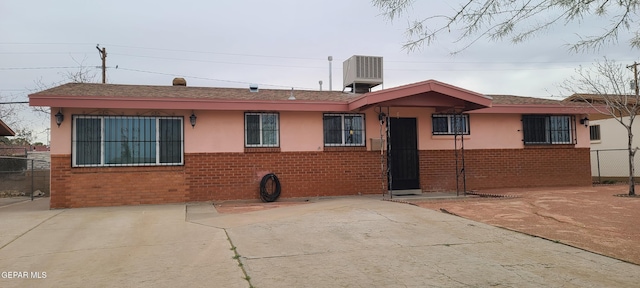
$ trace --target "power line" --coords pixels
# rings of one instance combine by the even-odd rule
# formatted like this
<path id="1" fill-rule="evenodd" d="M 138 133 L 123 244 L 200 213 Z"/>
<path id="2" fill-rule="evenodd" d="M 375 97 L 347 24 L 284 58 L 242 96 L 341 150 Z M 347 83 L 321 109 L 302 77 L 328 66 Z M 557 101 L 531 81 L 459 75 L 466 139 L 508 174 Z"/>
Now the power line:
<path id="1" fill-rule="evenodd" d="M 88 54 L 88 52 L 0 52 L 0 54 L 15 55 L 23 55 L 21 54 L 28 55 L 55 55 L 66 54 L 64 55 L 71 54 Z"/>
<path id="2" fill-rule="evenodd" d="M 229 53 L 205 51 L 188 50 L 174 49 L 156 48 L 142 47 L 122 45 L 112 44 L 106 44 L 109 46 L 127 48 L 141 49 L 148 50 L 164 51 L 175 52 L 183 52 L 205 54 L 225 55 L 234 56 L 253 57 L 276 58 L 291 59 L 314 60 L 320 60 L 324 61 L 324 58 L 295 57 L 287 56 L 262 55 L 256 54 Z"/>
<path id="3" fill-rule="evenodd" d="M 239 62 L 216 61 L 206 60 L 191 59 L 177 58 L 161 57 L 151 56 L 135 55 L 129 54 L 113 53 L 109 53 L 112 55 L 116 55 L 134 57 L 142 58 L 159 59 L 169 60 L 184 61 L 211 63 L 223 64 L 240 65 L 257 66 L 274 67 L 297 68 L 324 69 L 324 67 L 314 66 L 316 67 L 304 66 L 285 65 L 269 64 L 243 63 Z"/>
<path id="4" fill-rule="evenodd" d="M 291 59 L 310 60 L 325 61 L 325 58 L 301 57 L 297 57 L 273 55 L 255 54 L 233 53 L 177 49 L 158 48 L 111 44 L 107 44 L 108 46 L 146 50 L 193 53 L 235 56 L 268 58 Z M 593 61 L 582 61 L 578 60 L 572 61 L 486 61 L 427 61 L 399 60 L 385 59 L 385 63 L 399 63 L 422 64 L 515 64 L 549 64 L 572 63 L 590 63 Z M 158 57 L 115 53 L 110 54 L 126 56 L 148 58 L 207 62 L 229 64 L 260 65 L 256 64 L 229 62 L 219 62 L 202 60 Z M 89 43 L 40 43 L 36 42 L 32 43 L 22 42 L 0 42 L 0 45 L 93 45 Z M 84 52 L 0 52 L 0 54 L 87 54 Z M 297 66 L 300 68 L 313 68 L 311 67 Z M 347 59 L 335 59 L 341 61 Z M 269 66 L 265 64 L 264 66 Z"/>
<path id="5" fill-rule="evenodd" d="M 47 66 L 49 67 L 42 66 L 44 67 L 0 67 L 0 70 L 37 70 L 56 69 L 74 69 L 83 68 L 83 66 Z"/>
<path id="6" fill-rule="evenodd" d="M 195 76 L 191 76 L 182 74 L 169 73 L 150 71 L 137 69 L 125 68 L 120 67 L 117 69 L 135 72 L 153 74 L 170 76 L 177 77 L 182 77 L 196 79 L 216 81 L 231 83 L 248 84 L 256 84 L 261 86 L 280 87 L 286 88 L 309 89 L 313 89 L 315 88 L 304 87 L 300 87 L 283 85 L 279 85 L 260 83 L 240 81 L 228 80 L 212 78 Z"/>

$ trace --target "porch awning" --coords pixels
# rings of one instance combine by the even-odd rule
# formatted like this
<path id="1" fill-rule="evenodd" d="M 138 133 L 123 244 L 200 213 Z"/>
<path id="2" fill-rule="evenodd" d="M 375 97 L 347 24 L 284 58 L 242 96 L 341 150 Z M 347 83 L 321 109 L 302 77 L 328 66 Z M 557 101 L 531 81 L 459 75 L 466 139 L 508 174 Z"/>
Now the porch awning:
<path id="1" fill-rule="evenodd" d="M 491 107 L 492 98 L 488 96 L 434 80 L 428 80 L 420 82 L 374 92 L 368 93 L 349 102 L 349 110 L 363 110 L 373 106 L 396 107 L 433 107 L 439 112 L 453 111 L 460 112 L 473 110 Z"/>

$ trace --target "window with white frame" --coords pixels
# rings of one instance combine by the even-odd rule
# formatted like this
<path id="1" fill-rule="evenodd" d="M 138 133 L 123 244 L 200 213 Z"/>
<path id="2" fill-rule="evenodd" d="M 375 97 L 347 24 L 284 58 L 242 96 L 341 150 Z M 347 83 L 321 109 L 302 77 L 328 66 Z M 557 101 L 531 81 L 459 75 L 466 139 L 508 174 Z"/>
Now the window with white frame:
<path id="1" fill-rule="evenodd" d="M 275 113 L 255 113 L 245 113 L 245 147 L 279 147 L 279 114 Z"/>
<path id="2" fill-rule="evenodd" d="M 94 166 L 142 166 L 165 165 L 182 165 L 184 148 L 183 135 L 183 117 L 113 116 L 101 116 L 73 115 L 72 153 L 73 167 Z"/>
<path id="3" fill-rule="evenodd" d="M 364 114 L 323 114 L 323 126 L 324 142 L 325 146 L 365 146 L 364 118 Z"/>
<path id="4" fill-rule="evenodd" d="M 597 141 L 601 140 L 600 131 L 600 125 L 592 125 L 588 128 L 590 128 L 590 140 L 593 141 Z"/>
<path id="5" fill-rule="evenodd" d="M 467 114 L 432 114 L 432 131 L 433 135 L 448 135 L 461 134 L 468 135 L 470 134 L 469 125 L 469 118 Z"/>
<path id="6" fill-rule="evenodd" d="M 523 115 L 522 121 L 523 125 L 524 144 L 573 144 L 572 135 L 574 117 L 563 115 Z"/>

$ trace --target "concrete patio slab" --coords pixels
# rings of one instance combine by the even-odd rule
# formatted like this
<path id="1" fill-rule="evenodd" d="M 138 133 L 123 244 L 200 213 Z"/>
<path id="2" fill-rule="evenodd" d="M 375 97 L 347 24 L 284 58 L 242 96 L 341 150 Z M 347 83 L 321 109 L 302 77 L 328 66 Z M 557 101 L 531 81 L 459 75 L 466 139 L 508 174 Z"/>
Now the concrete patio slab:
<path id="1" fill-rule="evenodd" d="M 302 204 L 242 213 L 229 214 L 219 213 L 211 203 L 49 210 L 41 207 L 46 201 L 27 202 L 0 209 L 0 219 L 12 219 L 13 224 L 1 223 L 3 231 L 10 231 L 0 247 L 1 287 L 251 287 L 395 287 L 634 287 L 640 280 L 640 266 L 621 261 L 564 245 L 411 205 L 381 200 L 381 197 L 340 197 L 319 199 Z M 27 272 L 28 278 L 12 277 L 22 272 Z M 232 245 L 240 256 L 236 259 Z"/>
<path id="2" fill-rule="evenodd" d="M 239 214 L 218 214 L 208 218 L 202 217 L 196 222 L 206 225 L 225 228 L 238 251 L 253 285 L 257 287 L 516 287 L 626 287 L 636 285 L 640 279 L 640 267 L 635 265 L 556 243 L 410 205 L 379 200 L 372 197 L 353 197 L 319 201 L 314 203 Z"/>
<path id="3" fill-rule="evenodd" d="M 0 279 L 0 287 L 221 287 L 247 287 L 242 270 L 238 267 L 224 230 L 207 227 L 185 221 L 185 205 L 160 205 L 153 206 L 119 207 L 58 210 L 22 211 L 0 209 L 0 218 L 11 217 L 15 225 L 2 227 L 11 230 L 28 230 L 12 241 L 0 247 L 0 265 L 3 273 Z M 13 272 L 27 272 L 41 277 L 9 278 Z"/>

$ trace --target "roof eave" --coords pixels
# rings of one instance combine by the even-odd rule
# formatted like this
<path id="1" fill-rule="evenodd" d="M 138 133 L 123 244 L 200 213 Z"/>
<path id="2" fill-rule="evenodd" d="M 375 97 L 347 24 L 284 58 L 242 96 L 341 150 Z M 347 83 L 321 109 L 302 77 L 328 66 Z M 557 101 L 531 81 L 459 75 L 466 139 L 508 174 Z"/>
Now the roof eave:
<path id="1" fill-rule="evenodd" d="M 15 132 L 5 123 L 1 120 L 0 121 L 0 136 L 15 136 Z"/>
<path id="2" fill-rule="evenodd" d="M 425 81 L 397 87 L 382 90 L 365 94 L 362 96 L 349 101 L 349 110 L 361 110 L 377 104 L 405 97 L 431 92 L 436 92 L 450 97 L 459 99 L 469 103 L 471 105 L 465 105 L 465 111 L 488 107 L 492 107 L 492 98 L 484 95 L 454 86 L 434 80 Z"/>
<path id="3" fill-rule="evenodd" d="M 117 109 L 157 109 L 180 110 L 255 110 L 286 111 L 325 111 L 348 112 L 348 105 L 346 101 L 319 101 L 297 100 L 235 100 L 213 99 L 173 98 L 154 99 L 151 102 L 149 98 L 94 97 L 45 96 L 34 95 L 30 95 L 29 100 L 29 106 L 36 106 L 76 108 Z"/>
<path id="4" fill-rule="evenodd" d="M 471 111 L 468 113 L 487 114 L 601 114 L 598 110 L 593 107 L 585 106 L 559 105 L 543 105 L 521 104 L 513 105 L 499 104 L 495 104 L 491 107 Z"/>

